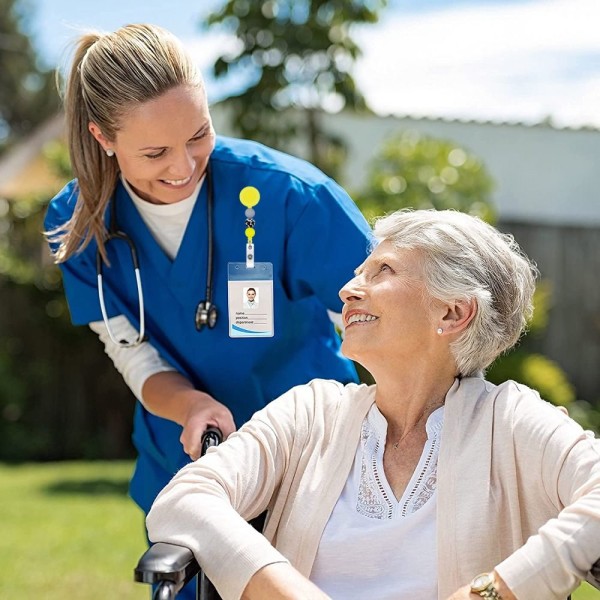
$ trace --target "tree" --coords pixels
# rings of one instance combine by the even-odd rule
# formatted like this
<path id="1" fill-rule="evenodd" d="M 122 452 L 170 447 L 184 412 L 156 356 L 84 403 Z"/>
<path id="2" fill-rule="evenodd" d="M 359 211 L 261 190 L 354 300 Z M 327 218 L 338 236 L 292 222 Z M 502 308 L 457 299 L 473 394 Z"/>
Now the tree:
<path id="1" fill-rule="evenodd" d="M 52 460 L 82 458 L 125 458 L 133 455 L 130 437 L 132 422 L 134 398 L 98 342 L 97 336 L 86 327 L 72 327 L 59 269 L 50 260 L 40 234 L 48 198 L 56 190 L 49 190 L 46 194 L 19 197 L 10 201 L 0 198 L 0 372 L 0 460 Z M 62 142 L 54 142 L 43 148 L 49 165 L 64 182 L 72 177 L 67 148 Z"/>
<path id="2" fill-rule="evenodd" d="M 425 136 L 418 132 L 408 130 L 396 134 L 387 139 L 369 167 L 367 186 L 354 198 L 368 220 L 402 208 L 425 209 L 454 209 L 478 216 L 489 222 L 495 222 L 495 212 L 491 200 L 493 180 L 480 159 L 469 151 L 450 141 Z M 600 430 L 600 412 L 585 401 L 577 400 L 575 390 L 560 366 L 535 350 L 535 338 L 546 328 L 551 294 L 550 282 L 543 281 L 538 284 L 534 299 L 535 312 L 528 326 L 529 332 L 516 347 L 496 360 L 486 372 L 486 378 L 495 384 L 511 379 L 521 382 L 539 391 L 543 398 L 557 405 L 567 406 L 571 416 L 587 428 Z M 359 367 L 362 381 L 373 382 L 367 372 Z"/>
<path id="3" fill-rule="evenodd" d="M 264 2 L 252 2 L 248 0 L 228 0 L 221 10 L 207 19 L 207 26 L 220 25 L 237 36 L 240 45 L 231 53 L 223 53 L 214 64 L 216 78 L 250 69 L 254 77 L 248 88 L 227 101 L 232 111 L 235 129 L 244 137 L 257 140 L 272 146 L 282 148 L 300 132 L 308 132 L 310 161 L 333 175 L 344 159 L 344 145 L 341 139 L 326 134 L 320 122 L 319 113 L 323 111 L 338 111 L 345 107 L 355 110 L 366 110 L 366 103 L 351 74 L 351 69 L 360 52 L 350 33 L 351 25 L 377 22 L 379 12 L 386 4 L 386 0 L 271 0 Z M 281 112 L 291 108 L 300 109 L 300 117 L 288 114 L 283 117 Z"/>
<path id="4" fill-rule="evenodd" d="M 360 192 L 355 199 L 362 211 L 368 219 L 402 208 L 427 209 L 455 209 L 482 217 L 485 221 L 494 222 L 495 214 L 491 200 L 493 181 L 481 160 L 471 152 L 450 141 L 432 138 L 410 129 L 391 136 L 385 142 L 369 167 L 366 189 Z"/>
<path id="5" fill-rule="evenodd" d="M 0 152 L 15 140 L 31 130 L 57 108 L 59 100 L 55 87 L 53 75 L 39 66 L 31 40 L 25 32 L 27 25 L 27 16 L 32 10 L 26 0 L 0 0 Z"/>

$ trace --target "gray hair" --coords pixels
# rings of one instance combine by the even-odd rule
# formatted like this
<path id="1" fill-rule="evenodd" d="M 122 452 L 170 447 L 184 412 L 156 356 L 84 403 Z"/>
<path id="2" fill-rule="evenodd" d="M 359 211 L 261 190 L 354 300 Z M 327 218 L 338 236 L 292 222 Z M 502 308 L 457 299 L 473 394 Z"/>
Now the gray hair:
<path id="1" fill-rule="evenodd" d="M 431 298 L 444 302 L 475 301 L 477 306 L 476 314 L 464 332 L 451 346 L 459 376 L 470 376 L 484 370 L 501 354 L 516 344 L 533 313 L 533 296 L 538 270 L 534 263 L 529 260 L 511 235 L 502 233 L 477 217 L 451 210 L 400 210 L 377 220 L 374 225 L 374 235 L 377 242 L 390 241 L 397 249 L 419 250 L 423 258 L 424 285 Z"/>

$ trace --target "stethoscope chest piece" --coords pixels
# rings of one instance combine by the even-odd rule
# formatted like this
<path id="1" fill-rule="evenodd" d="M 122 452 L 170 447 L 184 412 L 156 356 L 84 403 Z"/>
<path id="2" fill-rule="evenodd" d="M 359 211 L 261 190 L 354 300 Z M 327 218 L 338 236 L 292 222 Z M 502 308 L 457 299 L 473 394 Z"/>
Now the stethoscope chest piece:
<path id="1" fill-rule="evenodd" d="M 196 310 L 195 321 L 196 328 L 199 332 L 206 326 L 210 329 L 214 328 L 217 322 L 218 312 L 216 306 L 207 300 L 203 300 L 198 305 Z"/>

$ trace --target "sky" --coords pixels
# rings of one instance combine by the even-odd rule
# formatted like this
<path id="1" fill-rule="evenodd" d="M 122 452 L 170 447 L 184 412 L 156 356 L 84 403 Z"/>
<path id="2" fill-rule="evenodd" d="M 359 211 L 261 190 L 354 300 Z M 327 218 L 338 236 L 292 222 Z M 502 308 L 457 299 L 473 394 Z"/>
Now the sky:
<path id="1" fill-rule="evenodd" d="M 352 32 L 364 54 L 353 70 L 357 83 L 372 109 L 379 113 L 424 117 L 533 123 L 547 120 L 559 127 L 600 126 L 600 0 L 390 0 L 377 24 L 358 28 Z M 82 28 L 113 30 L 129 22 L 150 22 L 166 27 L 182 39 L 205 74 L 210 99 L 215 101 L 232 90 L 232 82 L 217 85 L 210 77 L 210 66 L 219 52 L 230 40 L 221 32 L 200 30 L 200 20 L 223 0 L 158 0 L 85 2 L 81 0 L 29 0 L 28 31 L 47 68 L 64 64 L 69 44 Z"/>

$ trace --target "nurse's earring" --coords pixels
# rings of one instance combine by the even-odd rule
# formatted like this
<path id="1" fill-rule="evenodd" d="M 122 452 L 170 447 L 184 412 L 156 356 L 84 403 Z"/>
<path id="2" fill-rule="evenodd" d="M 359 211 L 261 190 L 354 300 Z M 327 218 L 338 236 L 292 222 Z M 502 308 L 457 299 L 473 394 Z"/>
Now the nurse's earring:
<path id="1" fill-rule="evenodd" d="M 443 330 L 441 327 L 437 329 L 437 333 L 438 335 L 442 335 L 443 334 Z"/>
<path id="2" fill-rule="evenodd" d="M 114 150 L 109 148 L 105 150 L 107 157 L 113 157 L 115 154 Z"/>

